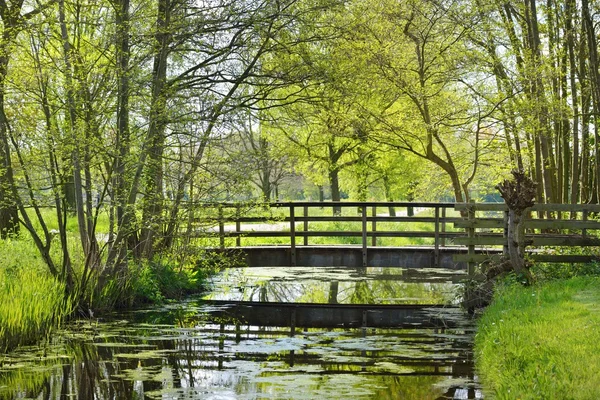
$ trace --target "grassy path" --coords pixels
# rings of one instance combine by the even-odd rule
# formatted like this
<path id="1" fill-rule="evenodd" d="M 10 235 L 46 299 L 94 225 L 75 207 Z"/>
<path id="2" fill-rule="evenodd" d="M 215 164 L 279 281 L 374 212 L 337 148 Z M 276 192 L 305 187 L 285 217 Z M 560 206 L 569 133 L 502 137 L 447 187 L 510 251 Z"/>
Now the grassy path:
<path id="1" fill-rule="evenodd" d="M 575 278 L 526 288 L 516 285 L 502 289 L 481 318 L 475 346 L 477 369 L 484 387 L 485 398 L 507 399 L 600 399 L 600 278 Z"/>

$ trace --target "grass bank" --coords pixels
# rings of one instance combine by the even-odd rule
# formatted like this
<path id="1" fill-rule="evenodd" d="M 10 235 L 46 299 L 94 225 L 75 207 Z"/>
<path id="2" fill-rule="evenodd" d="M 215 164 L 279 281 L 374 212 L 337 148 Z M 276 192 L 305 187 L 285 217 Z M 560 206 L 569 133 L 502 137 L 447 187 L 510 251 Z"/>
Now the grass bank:
<path id="1" fill-rule="evenodd" d="M 526 288 L 518 284 L 508 285 L 499 289 L 492 304 L 485 311 L 479 322 L 478 331 L 475 342 L 476 365 L 487 398 L 504 399 L 597 399 L 600 395 L 600 277 L 576 277 L 572 279 L 553 281 Z"/>

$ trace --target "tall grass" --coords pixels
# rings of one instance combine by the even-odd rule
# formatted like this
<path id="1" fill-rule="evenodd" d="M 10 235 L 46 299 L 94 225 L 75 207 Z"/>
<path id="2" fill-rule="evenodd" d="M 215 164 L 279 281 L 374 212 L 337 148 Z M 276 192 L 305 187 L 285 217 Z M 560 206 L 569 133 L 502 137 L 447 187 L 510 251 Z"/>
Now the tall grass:
<path id="1" fill-rule="evenodd" d="M 65 291 L 64 284 L 55 280 L 46 272 L 44 263 L 37 255 L 36 251 L 30 243 L 19 240 L 6 240 L 0 242 L 0 254 L 4 255 L 0 263 L 0 351 L 6 351 L 21 345 L 33 343 L 48 335 L 71 311 L 71 305 L 69 300 L 65 298 Z"/>
<path id="2" fill-rule="evenodd" d="M 501 399 L 597 399 L 600 394 L 600 330 L 600 277 L 577 277 L 567 280 L 554 281 L 531 287 L 523 287 L 517 284 L 500 289 L 497 293 L 492 305 L 488 307 L 480 321 L 475 343 L 476 365 L 487 397 Z"/>

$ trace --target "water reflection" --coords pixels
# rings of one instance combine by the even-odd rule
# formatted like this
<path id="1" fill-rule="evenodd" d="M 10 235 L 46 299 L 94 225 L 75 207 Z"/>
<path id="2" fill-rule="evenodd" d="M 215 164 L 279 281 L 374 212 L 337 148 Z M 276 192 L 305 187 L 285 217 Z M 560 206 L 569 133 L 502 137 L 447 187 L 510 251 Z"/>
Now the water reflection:
<path id="1" fill-rule="evenodd" d="M 246 326 L 217 317 L 215 306 L 194 299 L 160 308 L 117 315 L 98 321 L 79 321 L 54 337 L 51 343 L 41 347 L 23 348 L 0 359 L 0 398 L 73 399 L 341 399 L 444 399 L 459 398 L 472 399 L 482 397 L 473 375 L 471 352 L 473 328 L 467 320 L 456 329 L 389 329 L 285 328 Z M 305 268 L 269 277 L 266 269 L 231 271 L 216 281 L 217 292 L 211 297 L 234 298 L 244 297 L 263 300 L 316 301 L 334 303 L 392 303 L 415 298 L 424 303 L 453 301 L 454 277 L 430 277 L 428 270 L 418 274 L 403 273 L 397 270 L 331 270 L 311 271 Z"/>
<path id="2" fill-rule="evenodd" d="M 319 303 L 339 304 L 441 304 L 456 303 L 458 284 L 465 274 L 454 270 L 431 269 L 365 268 L 313 267 L 262 267 L 252 268 L 232 269 L 215 278 L 209 299 L 220 300 Z"/>
<path id="3" fill-rule="evenodd" d="M 109 322 L 101 324 L 101 333 L 90 326 L 76 328 L 77 334 L 65 333 L 60 344 L 48 347 L 46 357 L 38 349 L 22 350 L 4 361 L 0 381 L 0 395 L 4 398 L 38 398 L 119 399 L 160 398 L 164 399 L 209 398 L 252 399 L 258 398 L 293 399 L 317 398 L 414 399 L 438 398 L 458 388 L 475 391 L 471 378 L 470 344 L 464 332 L 432 332 L 380 330 L 363 333 L 359 330 L 308 330 L 292 337 L 280 329 L 262 329 L 236 330 L 236 326 L 205 325 L 192 328 L 159 326 L 152 328 L 142 323 Z"/>

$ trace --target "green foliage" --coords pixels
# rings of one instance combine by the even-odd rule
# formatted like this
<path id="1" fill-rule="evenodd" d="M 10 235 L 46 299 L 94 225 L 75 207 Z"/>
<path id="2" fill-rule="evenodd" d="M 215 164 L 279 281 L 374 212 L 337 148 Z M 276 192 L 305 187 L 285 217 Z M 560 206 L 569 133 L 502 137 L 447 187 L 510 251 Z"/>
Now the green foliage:
<path id="1" fill-rule="evenodd" d="M 487 308 L 479 323 L 475 343 L 475 349 L 478 372 L 487 396 L 500 399 L 596 399 L 600 388 L 597 378 L 600 374 L 600 360 L 597 356 L 600 351 L 600 330 L 591 328 L 600 324 L 600 311 L 597 306 L 600 299 L 600 279 L 596 277 L 580 277 L 567 280 L 555 281 L 529 287 L 524 287 L 518 284 L 508 284 L 500 286 L 491 305 Z"/>
<path id="2" fill-rule="evenodd" d="M 129 281 L 127 285 L 131 290 L 129 295 L 124 298 L 124 305 L 131 306 L 150 303 L 157 304 L 174 299 L 180 299 L 187 295 L 204 291 L 207 279 L 217 271 L 223 268 L 244 265 L 240 254 L 200 251 L 197 257 L 188 259 L 183 263 L 170 256 L 156 257 L 151 261 L 140 262 L 129 267 Z"/>
<path id="3" fill-rule="evenodd" d="M 10 240 L 0 241 L 0 253 L 4 257 L 0 262 L 0 351 L 6 351 L 21 345 L 33 343 L 43 337 L 48 337 L 52 330 L 72 312 L 72 306 L 70 300 L 65 298 L 65 288 L 64 284 L 49 276 L 45 270 L 45 265 L 39 258 L 33 246 L 24 241 Z"/>

